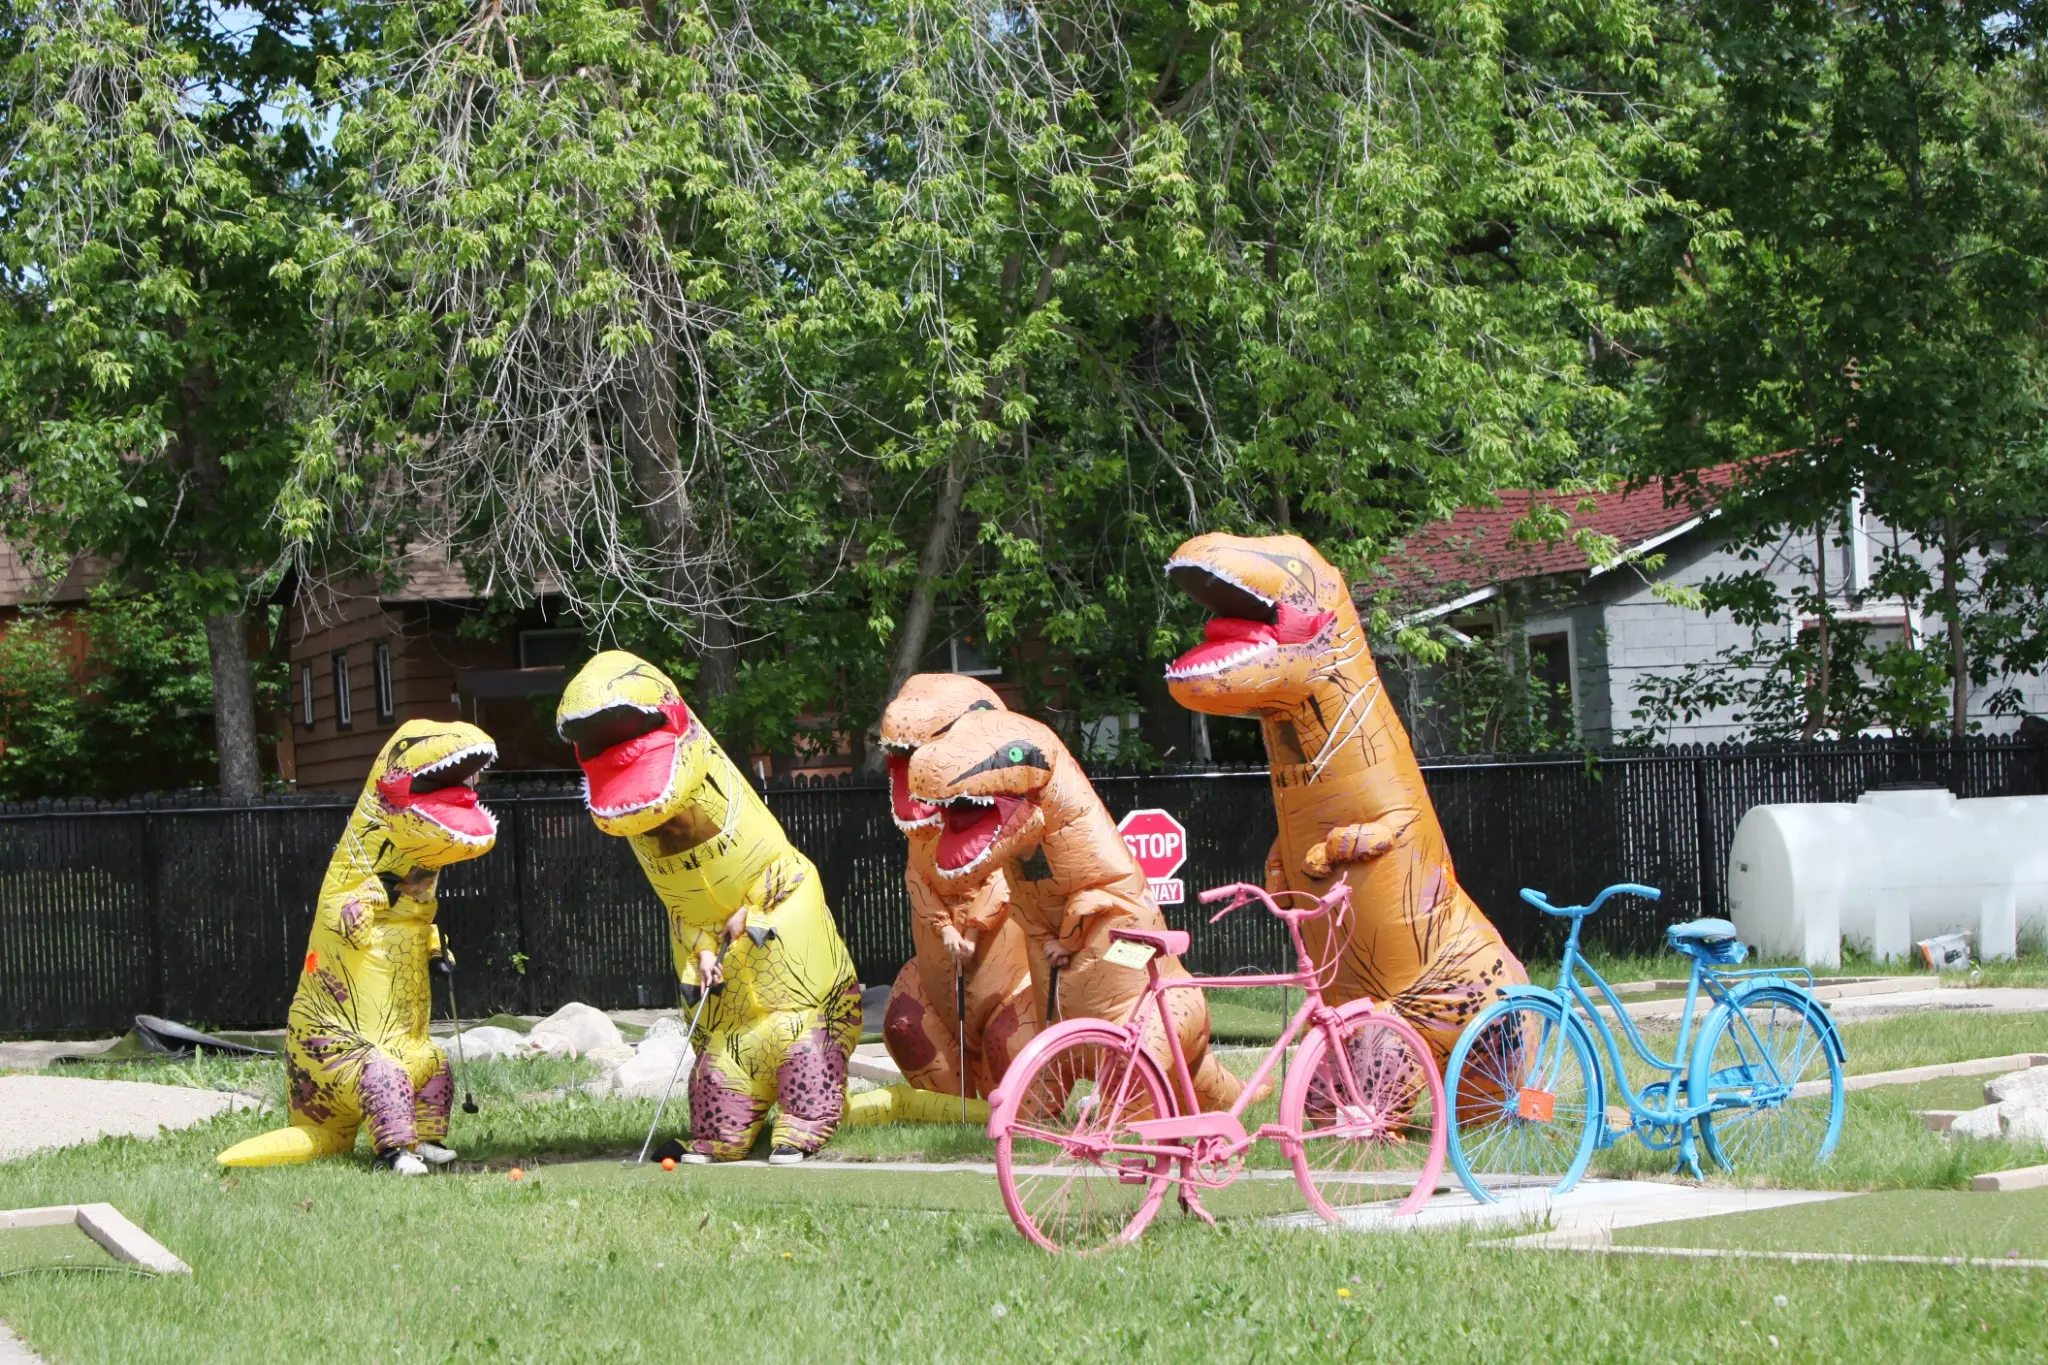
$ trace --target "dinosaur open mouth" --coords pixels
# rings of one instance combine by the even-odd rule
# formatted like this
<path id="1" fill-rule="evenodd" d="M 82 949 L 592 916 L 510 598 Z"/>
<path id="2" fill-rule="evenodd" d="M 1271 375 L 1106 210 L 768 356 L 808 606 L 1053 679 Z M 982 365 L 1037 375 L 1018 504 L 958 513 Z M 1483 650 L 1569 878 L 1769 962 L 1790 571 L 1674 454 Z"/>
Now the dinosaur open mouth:
<path id="1" fill-rule="evenodd" d="M 1334 618 L 1334 612 L 1302 610 L 1286 602 L 1270 599 L 1219 569 L 1187 560 L 1174 560 L 1167 565 L 1168 578 L 1188 596 L 1213 614 L 1205 626 L 1203 643 L 1177 658 L 1166 670 L 1168 680 L 1183 680 L 1223 673 L 1277 652 L 1280 646 L 1312 641 Z"/>
<path id="2" fill-rule="evenodd" d="M 379 793 L 392 810 L 405 810 L 421 816 L 463 842 L 486 843 L 494 840 L 497 828 L 495 817 L 481 804 L 475 785 L 483 770 L 498 756 L 493 744 L 473 745 L 415 772 L 379 782 Z"/>
<path id="3" fill-rule="evenodd" d="M 910 793 L 908 775 L 912 749 L 892 750 L 886 754 L 886 767 L 889 781 L 893 821 L 904 833 L 934 827 L 940 822 L 941 812 L 939 807 L 917 799 Z"/>
<path id="4" fill-rule="evenodd" d="M 940 806 L 942 818 L 941 832 L 933 856 L 938 870 L 957 875 L 973 871 L 987 859 L 1003 835 L 1019 827 L 1029 818 L 1028 803 L 1021 798 L 960 796 Z"/>
<path id="5" fill-rule="evenodd" d="M 595 817 L 615 820 L 669 800 L 680 768 L 682 746 L 697 725 L 684 703 L 677 701 L 656 709 L 623 702 L 580 716 L 563 719 L 558 728 L 563 738 L 573 745 L 584 776 L 586 805 Z"/>

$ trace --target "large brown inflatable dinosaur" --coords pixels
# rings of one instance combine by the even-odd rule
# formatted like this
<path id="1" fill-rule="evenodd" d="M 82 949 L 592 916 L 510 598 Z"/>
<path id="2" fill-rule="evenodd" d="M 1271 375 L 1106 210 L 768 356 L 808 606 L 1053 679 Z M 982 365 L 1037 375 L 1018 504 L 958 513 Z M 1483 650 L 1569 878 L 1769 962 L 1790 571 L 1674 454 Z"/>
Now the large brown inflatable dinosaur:
<path id="1" fill-rule="evenodd" d="M 999 875 L 1008 878 L 1014 916 L 1028 938 L 1035 999 L 1045 1010 L 1050 965 L 1059 965 L 1058 1012 L 1061 1019 L 1087 1016 L 1122 1022 L 1143 995 L 1146 973 L 1105 960 L 1113 927 L 1167 928 L 1164 918 L 1147 893 L 1146 879 L 1084 773 L 1054 731 L 1038 722 L 1007 711 L 975 710 L 963 715 L 942 735 L 923 744 L 909 762 L 910 792 L 918 800 L 942 809 L 942 822 L 932 855 L 936 883 L 956 896 Z M 1227 1109 L 1242 1085 L 1210 1052 L 1207 1003 L 1198 988 L 1169 992 L 1170 1013 L 1204 1109 Z M 1166 1065 L 1167 1045 L 1159 1021 L 1152 1019 L 1148 1049 Z M 1188 975 L 1177 959 L 1161 956 L 1159 969 L 1164 976 Z"/>
<path id="2" fill-rule="evenodd" d="M 1386 696 L 1346 582 L 1306 541 L 1290 535 L 1250 539 L 1215 532 L 1185 542 L 1166 565 L 1169 579 L 1212 614 L 1203 643 L 1174 661 L 1166 675 L 1174 699 L 1200 713 L 1259 718 L 1267 748 L 1279 833 L 1267 863 L 1268 888 L 1322 893 L 1341 875 L 1353 885 L 1353 932 L 1327 996 L 1333 1005 L 1364 996 L 1389 1003 L 1423 1031 L 1441 1064 L 1465 1024 L 1507 984 L 1527 982 L 1526 971 L 1460 885 L 1407 735 Z M 1316 920 L 1303 927 L 1315 952 L 1325 947 L 1313 937 L 1328 921 Z"/>
<path id="3" fill-rule="evenodd" d="M 884 1039 L 891 1056 L 912 1086 L 945 1094 L 961 1094 L 960 1059 L 964 1049 L 969 1096 L 987 1097 L 1014 1057 L 1040 1028 L 1023 929 L 1011 918 L 1007 879 L 998 870 L 960 896 L 947 893 L 934 874 L 933 858 L 942 812 L 910 796 L 909 761 L 919 747 L 947 731 L 968 710 L 1003 710 L 996 692 L 973 678 L 952 674 L 922 674 L 911 677 L 883 714 L 880 738 L 886 752 L 893 820 L 908 838 L 907 884 L 914 955 L 896 978 L 885 1016 Z M 964 1045 L 956 1003 L 956 973 L 965 989 Z"/>

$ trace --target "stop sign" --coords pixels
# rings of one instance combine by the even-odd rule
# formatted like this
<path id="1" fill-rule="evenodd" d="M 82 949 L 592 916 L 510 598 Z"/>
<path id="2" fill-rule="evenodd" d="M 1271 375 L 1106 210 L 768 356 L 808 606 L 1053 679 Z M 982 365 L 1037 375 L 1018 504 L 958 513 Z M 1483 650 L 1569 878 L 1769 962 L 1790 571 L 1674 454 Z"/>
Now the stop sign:
<path id="1" fill-rule="evenodd" d="M 1187 833 L 1185 827 L 1167 811 L 1159 809 L 1140 809 L 1128 813 L 1119 824 L 1119 831 L 1127 846 L 1145 874 L 1154 900 L 1160 904 L 1181 904 L 1185 898 L 1183 883 L 1173 876 L 1184 863 L 1187 855 Z"/>

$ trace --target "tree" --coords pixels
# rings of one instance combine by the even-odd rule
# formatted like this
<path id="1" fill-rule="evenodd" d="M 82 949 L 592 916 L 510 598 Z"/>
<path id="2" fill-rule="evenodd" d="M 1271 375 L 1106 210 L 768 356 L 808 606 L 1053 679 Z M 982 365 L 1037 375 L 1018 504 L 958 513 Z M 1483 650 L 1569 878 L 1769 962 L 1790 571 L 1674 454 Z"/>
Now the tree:
<path id="1" fill-rule="evenodd" d="M 321 41 L 293 5 L 271 0 L 246 8 L 248 29 L 231 32 L 197 0 L 37 0 L 14 7 L 0 32 L 0 141 L 6 200 L 0 224 L 0 467 L 9 477 L 4 511 L 8 529 L 45 554 L 97 553 L 113 560 L 127 582 L 149 585 L 204 617 L 223 794 L 246 800 L 261 787 L 246 610 L 252 583 L 273 566 L 278 550 L 273 505 L 297 459 L 298 378 L 309 355 L 310 314 L 287 269 L 319 154 L 301 126 L 280 114 Z"/>
<path id="2" fill-rule="evenodd" d="M 2009 556 L 2048 516 L 2040 459 L 2047 374 L 2038 301 L 2048 278 L 2048 216 L 2038 56 L 2045 10 L 2039 4 L 1835 5 L 1815 0 L 1709 0 L 1687 10 L 1705 36 L 1706 73 L 1696 115 L 1673 124 L 1676 188 L 1720 215 L 1714 231 L 1666 234 L 1648 265 L 1648 300 L 1665 304 L 1659 331 L 1645 338 L 1649 469 L 1658 474 L 1741 460 L 1745 475 L 1723 503 L 1732 535 L 1752 545 L 1794 531 L 1814 544 L 1800 601 L 1763 604 L 1757 579 L 1721 584 L 1719 606 L 1746 602 L 1752 622 L 1789 646 L 1748 662 L 1802 694 L 1805 734 L 1846 723 L 1864 703 L 1837 704 L 1837 685 L 1856 691 L 1835 646 L 1842 587 L 1825 570 L 1852 499 L 1910 538 L 1880 563 L 1872 591 L 1929 606 L 1944 616 L 1949 732 L 1966 733 L 1971 686 L 2038 662 L 2043 582 L 2028 555 Z M 1925 699 L 1917 664 L 1891 659 L 1901 706 Z M 1795 627 L 1799 617 L 1815 622 L 1808 640 Z"/>
<path id="3" fill-rule="evenodd" d="M 343 6 L 373 41 L 335 68 L 328 89 L 349 103 L 336 144 L 357 169 L 320 249 L 337 420 L 306 466 L 309 493 L 396 538 L 456 544 L 480 581 L 515 591 L 561 590 L 602 632 L 694 635 L 700 693 L 791 687 L 856 737 L 953 622 L 1044 642 L 1026 684 L 1118 706 L 1188 617 L 1158 572 L 1167 551 L 1194 528 L 1298 525 L 1355 563 L 1417 521 L 1515 481 L 1546 482 L 1585 463 L 1579 429 L 1617 399 L 1588 381 L 1588 340 L 1637 325 L 1602 301 L 1592 269 L 1611 244 L 1667 203 L 1634 175 L 1650 132 L 1628 93 L 1649 80 L 1647 11 L 1629 4 L 1567 19 L 1534 2 L 1429 9 L 1398 20 L 1345 0 L 1200 11 L 1147 1 L 1069 13 L 941 0 L 837 6 L 548 0 L 536 5 Z M 792 744 L 797 714 L 784 698 L 735 697 L 723 708 L 770 749 Z"/>

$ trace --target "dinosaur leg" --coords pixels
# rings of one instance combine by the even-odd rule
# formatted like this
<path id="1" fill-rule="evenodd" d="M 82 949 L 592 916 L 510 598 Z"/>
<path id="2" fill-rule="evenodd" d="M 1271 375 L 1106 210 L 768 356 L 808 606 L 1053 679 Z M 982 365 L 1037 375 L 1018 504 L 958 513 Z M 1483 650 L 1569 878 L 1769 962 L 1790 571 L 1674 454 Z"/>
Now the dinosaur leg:
<path id="1" fill-rule="evenodd" d="M 849 981 L 814 1017 L 812 1022 L 785 1051 L 776 1073 L 778 1111 L 773 1127 L 772 1144 L 809 1154 L 821 1149 L 836 1130 L 844 1109 L 847 1061 L 858 1039 L 860 1024 L 859 984 Z"/>
<path id="2" fill-rule="evenodd" d="M 722 1059 L 726 1049 L 715 1036 L 697 1059 L 690 1085 L 691 1150 L 720 1162 L 743 1159 L 751 1149 L 769 1107 L 769 1100 L 756 1093 L 757 1083 L 753 1077 L 732 1071 Z"/>
<path id="3" fill-rule="evenodd" d="M 967 989 L 967 1032 L 970 1094 L 987 1096 L 1000 1081 L 1015 1056 L 1042 1028 L 1027 959 L 1028 945 L 1023 931 L 1014 922 L 1001 925 L 993 934 L 985 935 Z"/>
<path id="4" fill-rule="evenodd" d="M 374 1149 L 380 1156 L 397 1148 L 410 1148 L 420 1140 L 417 1124 L 417 1098 L 413 1082 L 404 1067 L 379 1051 L 363 1065 L 359 1083 L 364 1114 Z"/>
<path id="5" fill-rule="evenodd" d="M 423 1083 L 417 1088 L 415 1125 L 420 1141 L 442 1144 L 448 1135 L 454 1090 L 452 1074 L 446 1056 L 436 1051 L 433 1068 Z"/>
<path id="6" fill-rule="evenodd" d="M 958 1094 L 958 1039 L 937 1006 L 927 995 L 919 963 L 915 959 L 905 964 L 894 985 L 884 1020 L 884 1040 L 890 1055 L 912 1086 L 940 1093 Z"/>

